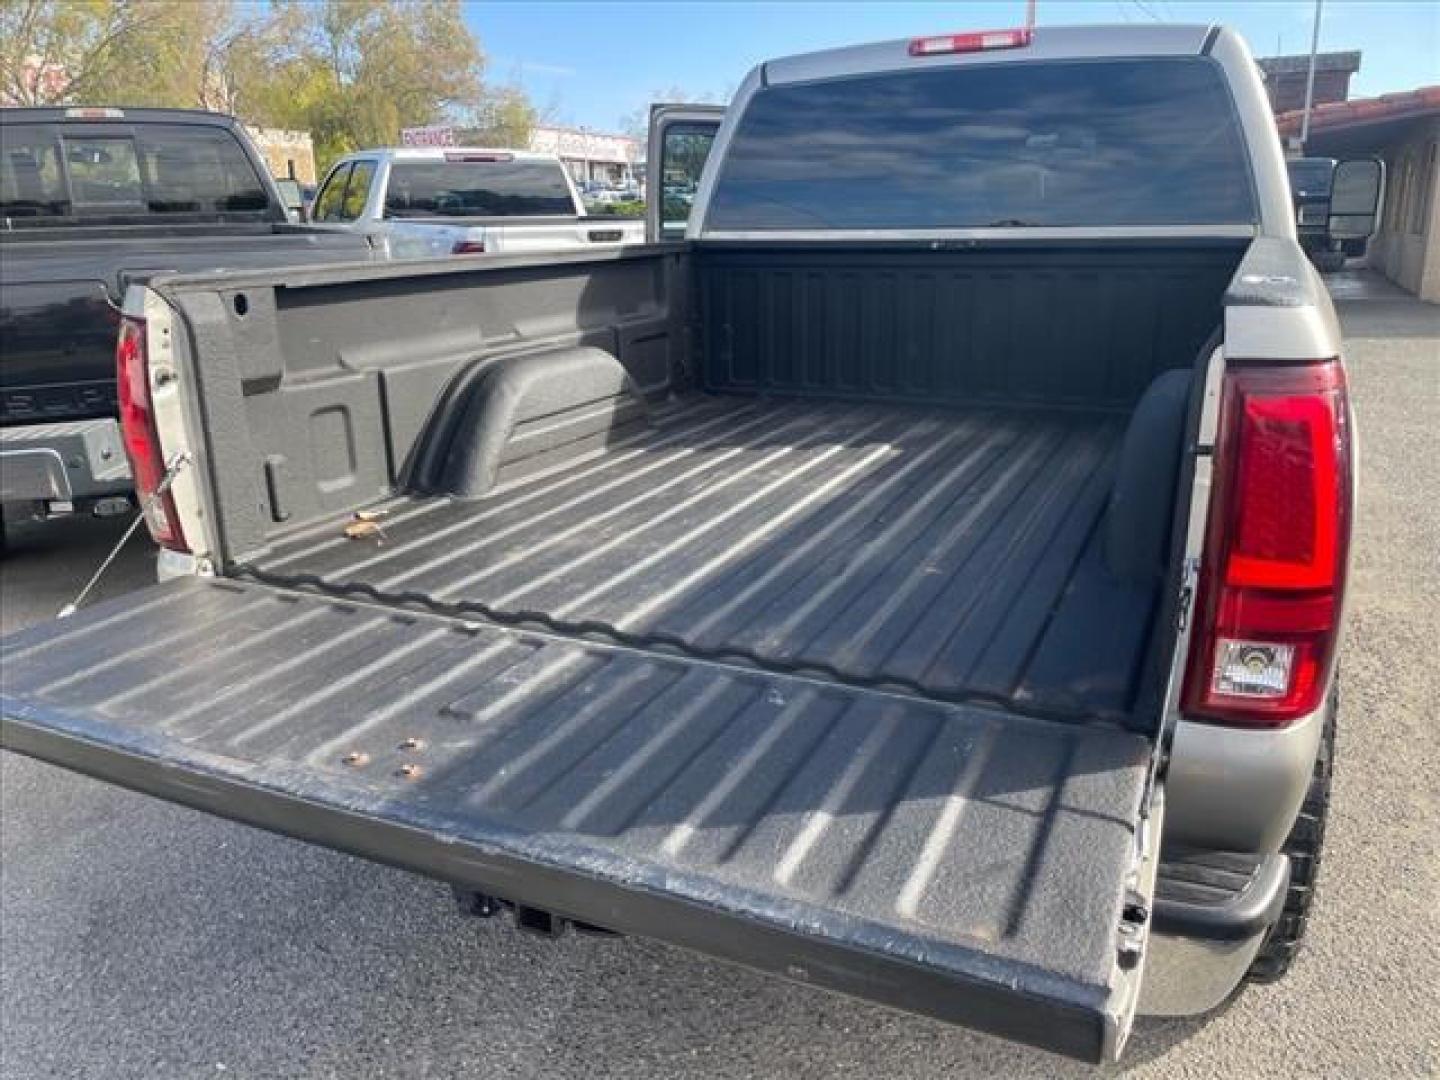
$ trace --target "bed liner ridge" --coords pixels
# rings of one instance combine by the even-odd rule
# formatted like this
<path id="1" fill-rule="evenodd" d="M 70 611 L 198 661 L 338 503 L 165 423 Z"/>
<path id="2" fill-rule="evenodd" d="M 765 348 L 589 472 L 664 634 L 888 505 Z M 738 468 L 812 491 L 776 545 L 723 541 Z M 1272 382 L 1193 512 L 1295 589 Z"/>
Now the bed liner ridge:
<path id="1" fill-rule="evenodd" d="M 855 689 L 895 692 L 937 703 L 980 706 L 1025 718 L 1082 725 L 1116 726 L 1116 718 L 1092 712 L 1084 715 L 1040 706 L 1018 708 L 1006 697 L 961 688 L 948 691 L 925 687 L 918 681 L 895 676 L 873 679 L 846 673 L 830 665 L 812 661 L 801 664 L 785 663 L 733 645 L 717 649 L 702 648 L 672 633 L 630 633 L 601 620 L 564 620 L 537 609 L 503 611 L 477 600 L 442 603 L 423 593 L 412 591 L 390 592 L 364 582 L 329 583 L 313 573 L 277 574 L 247 563 L 233 566 L 234 577 L 266 586 L 294 590 L 332 600 L 364 599 L 385 607 L 421 611 L 441 617 L 481 621 L 504 629 L 538 629 L 578 642 L 591 641 L 660 654 L 747 668 L 787 676 L 814 677 Z"/>

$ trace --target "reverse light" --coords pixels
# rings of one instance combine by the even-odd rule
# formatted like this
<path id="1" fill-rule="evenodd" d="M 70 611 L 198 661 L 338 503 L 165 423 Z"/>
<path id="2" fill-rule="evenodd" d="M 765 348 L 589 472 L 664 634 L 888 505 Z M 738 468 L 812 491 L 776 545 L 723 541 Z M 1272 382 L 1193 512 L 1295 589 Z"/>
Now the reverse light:
<path id="1" fill-rule="evenodd" d="M 1220 639 L 1211 688 L 1232 697 L 1246 697 L 1264 699 L 1279 697 L 1284 694 L 1290 685 L 1295 650 L 1293 645 Z"/>
<path id="2" fill-rule="evenodd" d="M 1033 32 L 1027 28 L 997 30 L 930 36 L 913 39 L 909 42 L 908 51 L 910 56 L 926 56 L 965 53 L 1024 47 L 1032 44 Z"/>
<path id="3" fill-rule="evenodd" d="M 142 319 L 126 315 L 121 318 L 116 355 L 118 396 L 123 442 L 139 500 L 143 508 L 150 533 L 158 544 L 176 551 L 188 551 L 172 496 L 168 490 L 160 491 L 166 472 L 156 425 L 150 387 L 150 375 L 146 344 L 146 322 Z"/>
<path id="4" fill-rule="evenodd" d="M 1276 727 L 1303 717 L 1320 706 L 1332 671 L 1340 620 L 1351 525 L 1352 460 L 1345 377 L 1339 360 L 1280 367 L 1233 367 L 1225 376 L 1215 457 L 1216 470 L 1196 607 L 1196 621 L 1184 692 L 1185 712 L 1236 725 Z"/>

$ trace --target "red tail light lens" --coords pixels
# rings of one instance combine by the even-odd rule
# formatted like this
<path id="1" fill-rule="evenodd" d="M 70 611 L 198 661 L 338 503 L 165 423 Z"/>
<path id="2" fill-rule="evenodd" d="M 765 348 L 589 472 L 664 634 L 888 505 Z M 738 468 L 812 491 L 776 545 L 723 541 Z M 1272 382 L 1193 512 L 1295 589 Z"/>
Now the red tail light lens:
<path id="1" fill-rule="evenodd" d="M 460 240 L 453 243 L 451 253 L 455 255 L 468 254 L 483 254 L 485 251 L 485 245 L 483 240 Z"/>
<path id="2" fill-rule="evenodd" d="M 121 321 L 117 346 L 118 398 L 124 445 L 139 499 L 146 508 L 147 526 L 156 542 L 172 550 L 188 551 L 172 497 L 167 491 L 158 498 L 154 497 L 165 476 L 166 466 L 161 451 L 150 392 L 148 359 L 146 349 L 146 325 L 143 319 L 124 316 Z"/>
<path id="3" fill-rule="evenodd" d="M 1234 367 L 1226 374 L 1215 459 L 1216 469 L 1184 696 L 1185 712 L 1225 722 L 1250 726 L 1280 727 L 1319 708 L 1332 669 L 1339 627 L 1351 523 L 1352 459 L 1344 370 L 1338 360 L 1285 367 Z"/>

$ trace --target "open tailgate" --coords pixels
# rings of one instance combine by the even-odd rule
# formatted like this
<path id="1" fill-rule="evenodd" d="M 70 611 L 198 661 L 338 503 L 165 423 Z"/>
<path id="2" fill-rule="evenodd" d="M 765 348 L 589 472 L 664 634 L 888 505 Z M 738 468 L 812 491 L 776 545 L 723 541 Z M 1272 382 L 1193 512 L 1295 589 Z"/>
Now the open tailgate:
<path id="1" fill-rule="evenodd" d="M 159 585 L 0 642 L 0 741 L 5 747 L 164 798 L 619 931 L 657 938 L 774 973 L 1097 1062 L 1117 1054 L 1133 1015 L 1142 927 L 1121 923 L 1135 900 L 1136 840 L 1151 746 L 1143 737 L 807 678 L 227 581 L 189 579 Z"/>

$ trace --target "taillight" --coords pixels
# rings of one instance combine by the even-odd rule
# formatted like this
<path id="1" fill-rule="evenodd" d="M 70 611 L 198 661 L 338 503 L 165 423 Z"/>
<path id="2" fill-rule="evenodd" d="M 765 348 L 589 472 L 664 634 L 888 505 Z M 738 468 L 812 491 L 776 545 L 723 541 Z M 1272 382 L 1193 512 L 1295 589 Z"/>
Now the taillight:
<path id="1" fill-rule="evenodd" d="M 156 497 L 167 472 L 160 447 L 149 383 L 150 376 L 146 345 L 146 325 L 144 320 L 126 315 L 121 320 L 117 345 L 118 398 L 124 445 L 139 499 L 145 510 L 147 525 L 156 542 L 172 550 L 188 551 L 172 497 L 167 489 Z"/>
<path id="2" fill-rule="evenodd" d="M 452 247 L 451 254 L 457 255 L 466 254 L 483 254 L 485 251 L 485 244 L 483 240 L 460 240 L 455 242 Z"/>
<path id="3" fill-rule="evenodd" d="M 1351 526 L 1352 456 L 1344 372 L 1339 360 L 1282 367 L 1231 367 L 1225 377 L 1215 458 L 1216 468 L 1184 696 L 1186 713 L 1239 725 L 1279 727 L 1318 709 L 1332 671 L 1339 628 Z"/>
<path id="4" fill-rule="evenodd" d="M 1033 39 L 1033 31 L 1026 28 L 939 35 L 912 39 L 907 47 L 910 56 L 925 56 L 964 53 L 1024 47 L 1030 45 Z"/>

